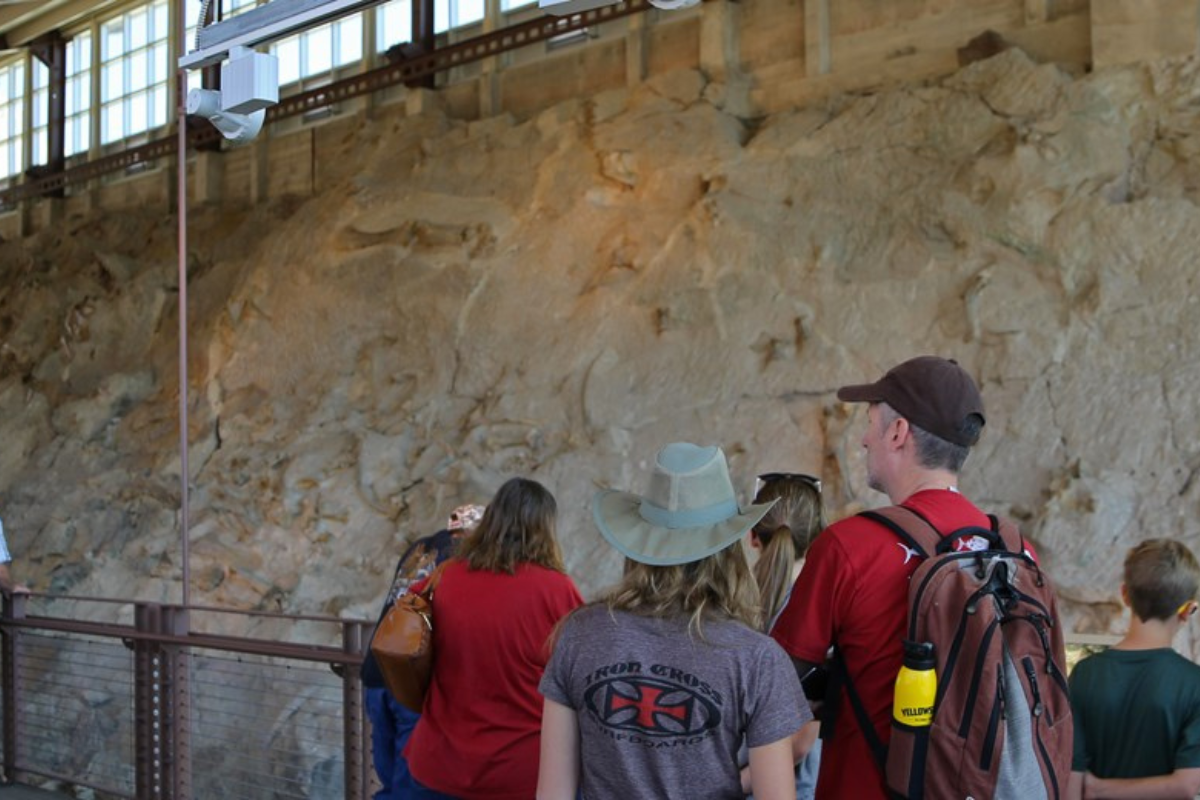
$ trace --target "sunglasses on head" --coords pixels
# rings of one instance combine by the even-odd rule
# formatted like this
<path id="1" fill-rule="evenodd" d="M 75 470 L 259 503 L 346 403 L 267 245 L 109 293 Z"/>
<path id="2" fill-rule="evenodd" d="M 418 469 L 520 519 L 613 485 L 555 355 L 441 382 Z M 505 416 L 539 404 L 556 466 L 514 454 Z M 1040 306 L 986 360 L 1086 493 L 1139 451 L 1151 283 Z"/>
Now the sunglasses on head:
<path id="1" fill-rule="evenodd" d="M 819 494 L 822 490 L 822 482 L 820 478 L 809 474 L 801 473 L 772 472 L 757 475 L 758 484 L 755 491 L 756 494 L 765 486 L 775 482 L 784 481 L 797 481 L 813 487 Z"/>

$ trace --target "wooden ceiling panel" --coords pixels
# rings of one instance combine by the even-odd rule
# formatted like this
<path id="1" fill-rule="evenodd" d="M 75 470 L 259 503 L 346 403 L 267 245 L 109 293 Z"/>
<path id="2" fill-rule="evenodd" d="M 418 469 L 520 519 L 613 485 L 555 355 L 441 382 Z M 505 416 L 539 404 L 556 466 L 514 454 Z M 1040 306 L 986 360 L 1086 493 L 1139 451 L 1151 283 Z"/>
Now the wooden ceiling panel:
<path id="1" fill-rule="evenodd" d="M 91 14 L 117 4 L 120 0 L 0 0 L 0 33 L 11 47 L 21 46 L 51 31 L 68 27 Z"/>

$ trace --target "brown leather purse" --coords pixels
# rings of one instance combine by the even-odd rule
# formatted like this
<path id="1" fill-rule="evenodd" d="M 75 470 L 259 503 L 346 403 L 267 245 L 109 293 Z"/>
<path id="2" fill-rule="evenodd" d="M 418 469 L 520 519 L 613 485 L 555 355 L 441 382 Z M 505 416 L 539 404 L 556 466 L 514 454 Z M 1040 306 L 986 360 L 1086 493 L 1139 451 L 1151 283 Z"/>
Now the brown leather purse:
<path id="1" fill-rule="evenodd" d="M 431 676 L 433 663 L 433 593 L 447 562 L 443 562 L 430 576 L 427 586 L 419 593 L 407 592 L 398 597 L 376 628 L 370 647 L 390 693 L 401 705 L 420 714 Z"/>

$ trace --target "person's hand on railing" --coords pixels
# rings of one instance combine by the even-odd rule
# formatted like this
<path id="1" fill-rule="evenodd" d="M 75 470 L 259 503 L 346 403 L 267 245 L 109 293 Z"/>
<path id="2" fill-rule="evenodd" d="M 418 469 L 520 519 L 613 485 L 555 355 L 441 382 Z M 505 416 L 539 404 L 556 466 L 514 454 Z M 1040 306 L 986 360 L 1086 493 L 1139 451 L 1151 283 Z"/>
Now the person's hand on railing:
<path id="1" fill-rule="evenodd" d="M 11 596 L 15 594 L 30 594 L 30 590 L 26 585 L 16 582 L 13 578 L 10 569 L 10 562 L 6 561 L 0 564 L 0 592 L 7 596 Z M 2 536 L 2 528 L 0 528 L 0 536 Z"/>

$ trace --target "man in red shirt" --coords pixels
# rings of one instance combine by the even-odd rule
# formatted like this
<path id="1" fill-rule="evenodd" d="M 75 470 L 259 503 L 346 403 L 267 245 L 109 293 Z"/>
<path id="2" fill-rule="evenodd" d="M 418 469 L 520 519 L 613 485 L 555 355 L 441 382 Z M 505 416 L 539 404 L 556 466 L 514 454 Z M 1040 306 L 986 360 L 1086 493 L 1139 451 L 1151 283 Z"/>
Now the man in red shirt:
<path id="1" fill-rule="evenodd" d="M 919 563 L 916 553 L 883 525 L 855 515 L 832 525 L 815 538 L 789 601 L 771 634 L 792 657 L 801 676 L 824 662 L 829 648 L 836 644 L 852 684 L 873 724 L 874 737 L 861 729 L 845 690 L 837 700 L 833 736 L 823 744 L 816 800 L 888 798 L 888 791 L 871 743 L 885 746 L 889 740 L 894 681 L 902 663 L 901 638 L 906 619 L 909 579 Z M 869 486 L 888 495 L 891 502 L 918 513 L 944 534 L 966 526 L 990 527 L 987 516 L 957 491 L 957 476 L 984 425 L 983 403 L 973 379 L 954 361 L 925 355 L 903 362 L 872 384 L 843 387 L 837 393 L 842 402 L 868 402 L 868 427 L 861 441 L 866 453 Z"/>

